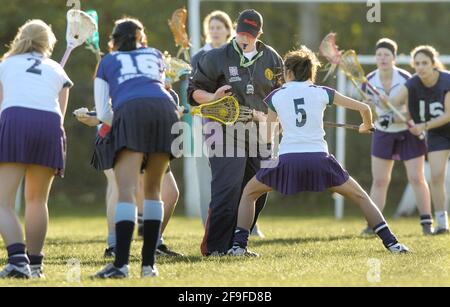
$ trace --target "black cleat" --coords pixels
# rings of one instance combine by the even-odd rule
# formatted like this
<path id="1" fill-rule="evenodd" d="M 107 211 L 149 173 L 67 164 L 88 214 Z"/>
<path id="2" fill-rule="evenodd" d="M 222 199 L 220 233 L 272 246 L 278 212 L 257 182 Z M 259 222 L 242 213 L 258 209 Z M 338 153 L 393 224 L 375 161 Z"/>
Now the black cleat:
<path id="1" fill-rule="evenodd" d="M 435 232 L 432 234 L 437 235 L 442 235 L 449 234 L 449 229 L 441 228 L 436 228 Z"/>
<path id="2" fill-rule="evenodd" d="M 129 275 L 129 267 L 128 265 L 124 265 L 124 266 L 120 268 L 116 268 L 112 263 L 107 265 L 101 270 L 102 271 L 97 272 L 95 276 L 93 276 L 93 278 L 104 279 L 120 279 L 127 278 Z"/>
<path id="3" fill-rule="evenodd" d="M 182 257 L 185 256 L 181 253 L 176 252 L 168 248 L 168 246 L 164 244 L 162 244 L 157 247 L 156 252 L 155 251 L 156 256 L 160 256 L 177 257 Z"/>

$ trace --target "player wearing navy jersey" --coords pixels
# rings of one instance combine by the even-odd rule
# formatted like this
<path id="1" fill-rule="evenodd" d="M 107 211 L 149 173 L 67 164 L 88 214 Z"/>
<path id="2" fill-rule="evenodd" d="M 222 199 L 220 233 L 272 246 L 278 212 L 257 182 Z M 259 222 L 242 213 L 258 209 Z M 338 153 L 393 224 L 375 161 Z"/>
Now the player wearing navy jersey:
<path id="1" fill-rule="evenodd" d="M 284 76 L 286 83 L 279 89 L 272 92 L 265 100 L 269 107 L 269 113 L 267 117 L 268 133 L 268 140 L 272 139 L 271 127 L 273 123 L 280 122 L 283 130 L 283 137 L 280 145 L 279 158 L 273 166 L 259 170 L 245 187 L 239 206 L 237 227 L 234 233 L 233 246 L 227 253 L 233 256 L 258 256 L 258 254 L 248 251 L 247 246 L 249 231 L 254 218 L 255 202 L 262 194 L 275 190 L 286 195 L 291 195 L 305 191 L 321 192 L 327 189 L 340 194 L 356 203 L 361 209 L 369 224 L 382 240 L 385 247 L 393 253 L 408 252 L 407 248 L 399 243 L 388 227 L 380 211 L 360 185 L 352 178 L 348 174 L 328 151 L 328 146 L 324 139 L 323 116 L 326 106 L 333 104 L 360 112 L 363 121 L 359 129 L 359 133 L 369 133 L 373 128 L 371 111 L 367 105 L 342 95 L 329 88 L 313 85 L 317 69 L 320 64 L 314 54 L 307 48 L 303 46 L 298 50 L 289 52 L 284 59 Z"/>
<path id="2" fill-rule="evenodd" d="M 30 20 L 20 28 L 8 51 L 3 57 L 0 66 L 0 136 L 0 232 L 4 240 L 8 254 L 8 262 L 4 270 L 0 272 L 0 278 L 13 277 L 26 278 L 33 277 L 38 278 L 43 277 L 43 250 L 48 224 L 48 214 L 47 201 L 55 174 L 62 177 L 65 164 L 65 135 L 63 124 L 68 101 L 69 89 L 72 83 L 63 69 L 58 63 L 50 59 L 56 40 L 50 26 L 40 20 Z M 25 177 L 25 225 L 26 247 L 19 219 L 14 210 L 14 199 L 20 183 Z"/>
<path id="3" fill-rule="evenodd" d="M 171 128 L 178 120 L 176 107 L 171 96 L 164 86 L 165 78 L 163 56 L 159 50 L 147 46 L 146 37 L 142 23 L 136 19 L 124 18 L 115 23 L 110 44 L 111 52 L 102 59 L 99 65 L 94 85 L 96 110 L 99 120 L 111 126 L 111 131 L 105 138 L 104 146 L 113 146 L 109 160 L 104 167 L 113 166 L 120 194 L 115 214 L 116 244 L 115 262 L 107 266 L 95 275 L 99 278 L 121 278 L 128 277 L 128 269 L 131 241 L 137 215 L 135 194 L 141 169 L 145 169 L 144 182 L 144 190 L 145 196 L 143 212 L 144 227 L 141 277 L 153 277 L 158 275 L 155 263 L 155 251 L 164 214 L 161 192 L 162 179 L 172 156 L 171 145 L 176 136 L 171 133 Z"/>
<path id="4" fill-rule="evenodd" d="M 372 137 L 371 159 L 372 181 L 370 197 L 382 212 L 386 204 L 386 199 L 392 171 L 395 161 L 403 161 L 406 169 L 408 180 L 414 191 L 416 202 L 420 215 L 420 221 L 423 234 L 433 234 L 432 223 L 430 193 L 424 175 L 424 165 L 426 150 L 425 140 L 421 140 L 409 131 L 405 123 L 395 122 L 393 112 L 379 101 L 376 95 L 372 94 L 365 85 L 363 89 L 369 96 L 369 101 L 365 102 L 374 105 L 379 119 L 375 122 L 375 131 Z M 395 62 L 398 45 L 391 39 L 383 38 L 376 43 L 375 54 L 377 69 L 367 75 L 368 82 L 382 93 L 390 97 L 395 97 L 401 87 L 411 76 L 408 72 L 395 66 Z M 363 230 L 362 235 L 373 235 L 373 229 L 368 226 Z M 406 102 L 402 108 L 402 112 L 406 112 Z"/>
<path id="5" fill-rule="evenodd" d="M 450 73 L 443 70 L 443 66 L 439 60 L 437 51 L 431 46 L 418 46 L 411 53 L 412 65 L 416 73 L 400 90 L 396 97 L 392 98 L 392 103 L 399 106 L 404 100 L 408 101 L 408 109 L 410 114 L 416 125 L 410 129 L 412 133 L 417 134 L 427 131 L 428 157 L 431 174 L 430 187 L 437 225 L 435 234 L 449 233 L 447 212 L 445 198 L 446 198 L 445 179 L 448 160 L 450 153 Z"/>

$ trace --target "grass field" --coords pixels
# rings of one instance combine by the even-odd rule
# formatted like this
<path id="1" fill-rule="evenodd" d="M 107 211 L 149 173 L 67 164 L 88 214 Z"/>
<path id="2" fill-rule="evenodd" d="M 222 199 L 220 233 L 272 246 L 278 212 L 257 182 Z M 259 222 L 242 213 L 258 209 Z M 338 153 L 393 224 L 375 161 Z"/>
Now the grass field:
<path id="1" fill-rule="evenodd" d="M 199 220 L 182 217 L 174 217 L 167 230 L 166 241 L 171 247 L 186 254 L 185 258 L 157 258 L 160 277 L 153 279 L 139 280 L 139 256 L 142 242 L 138 239 L 132 243 L 131 276 L 130 280 L 108 281 L 89 280 L 89 277 L 108 262 L 102 257 L 105 246 L 105 219 L 100 213 L 96 212 L 92 217 L 85 213 L 78 216 L 52 216 L 45 251 L 46 255 L 45 280 L 20 281 L 14 280 L 1 280 L 0 286 L 183 286 L 358 286 L 404 286 L 441 285 L 450 286 L 450 247 L 449 236 L 427 237 L 422 236 L 416 218 L 410 218 L 390 222 L 399 239 L 410 247 L 413 253 L 408 255 L 391 255 L 383 247 L 380 240 L 362 238 L 358 235 L 364 224 L 363 219 L 350 217 L 340 221 L 336 221 L 330 217 L 288 217 L 263 215 L 260 224 L 266 235 L 266 239 L 252 239 L 250 245 L 251 249 L 261 254 L 262 258 L 205 258 L 200 256 L 199 246 L 202 236 L 202 227 Z M 375 275 L 369 273 L 378 265 L 380 269 L 379 282 L 370 281 Z M 6 253 L 2 242 L 0 246 L 1 265 L 5 263 Z M 81 281 L 69 282 L 77 277 L 77 272 L 81 272 Z M 72 266 L 78 261 L 81 266 Z M 376 264 L 371 270 L 371 262 Z"/>

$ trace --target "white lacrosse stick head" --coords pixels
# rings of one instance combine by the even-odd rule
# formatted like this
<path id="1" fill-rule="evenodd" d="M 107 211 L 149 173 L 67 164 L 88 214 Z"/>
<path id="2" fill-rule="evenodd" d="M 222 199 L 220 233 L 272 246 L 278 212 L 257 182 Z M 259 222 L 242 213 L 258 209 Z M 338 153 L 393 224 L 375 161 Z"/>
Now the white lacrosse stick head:
<path id="1" fill-rule="evenodd" d="M 90 37 L 97 31 L 97 25 L 94 19 L 86 13 L 80 10 L 72 9 L 67 12 L 67 25 L 66 38 L 67 44 L 69 48 L 75 48 L 83 44 Z"/>

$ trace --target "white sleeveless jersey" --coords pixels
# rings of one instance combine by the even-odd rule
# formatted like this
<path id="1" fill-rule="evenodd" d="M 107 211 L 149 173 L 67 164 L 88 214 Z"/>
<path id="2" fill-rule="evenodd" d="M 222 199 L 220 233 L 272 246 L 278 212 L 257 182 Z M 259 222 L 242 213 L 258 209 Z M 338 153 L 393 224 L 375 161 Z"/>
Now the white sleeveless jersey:
<path id="1" fill-rule="evenodd" d="M 269 107 L 277 113 L 280 122 L 283 130 L 283 136 L 281 141 L 279 154 L 311 152 L 323 152 L 328 153 L 328 145 L 324 138 L 325 134 L 323 127 L 323 117 L 326 106 L 332 104 L 334 100 L 334 90 L 327 87 L 313 85 L 311 81 L 299 82 L 293 81 L 285 84 L 280 88 L 272 92 L 265 100 Z"/>
<path id="2" fill-rule="evenodd" d="M 71 87 L 73 84 L 61 66 L 56 62 L 37 53 L 27 53 L 14 56 L 8 58 L 0 64 L 0 79 L 3 89 L 3 101 L 1 106 L 1 110 L 11 107 L 24 107 L 61 114 L 58 97 L 61 90 L 65 87 Z"/>
<path id="3" fill-rule="evenodd" d="M 394 67 L 393 72 L 392 83 L 391 87 L 387 92 L 384 88 L 380 79 L 380 75 L 378 69 L 372 72 L 367 75 L 368 82 L 373 86 L 381 93 L 391 98 L 395 97 L 402 85 L 404 85 L 411 76 L 408 72 L 400 68 Z M 375 110 L 377 114 L 378 118 L 375 122 L 375 127 L 379 130 L 385 132 L 397 132 L 404 131 L 408 129 L 405 123 L 390 123 L 390 118 L 393 118 L 394 114 L 390 109 L 382 105 L 376 95 L 371 95 L 372 99 L 376 101 L 377 103 Z M 402 112 L 406 112 L 407 109 L 406 104 L 398 109 Z M 370 90 L 363 86 L 363 90 L 369 94 L 371 94 Z"/>

